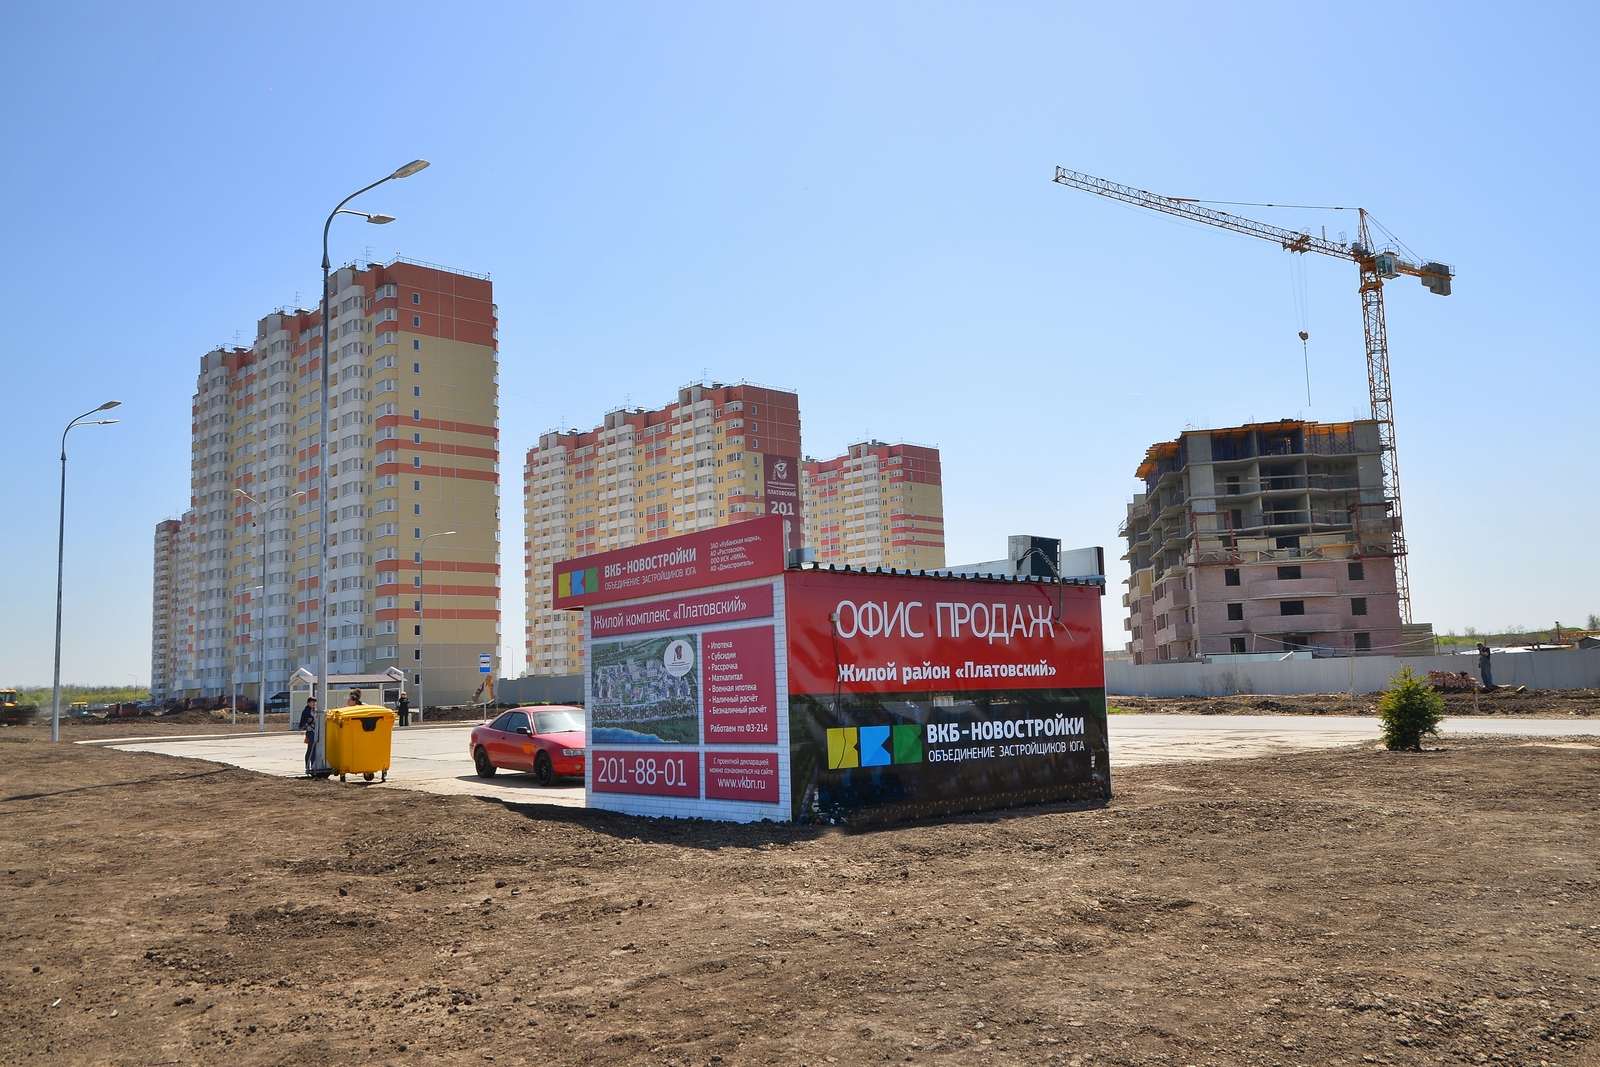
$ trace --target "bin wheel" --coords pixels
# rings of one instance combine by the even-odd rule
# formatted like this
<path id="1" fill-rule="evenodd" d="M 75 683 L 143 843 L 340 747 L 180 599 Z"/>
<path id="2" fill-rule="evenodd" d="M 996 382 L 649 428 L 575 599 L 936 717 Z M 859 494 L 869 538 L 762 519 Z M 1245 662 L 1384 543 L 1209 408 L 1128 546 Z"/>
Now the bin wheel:
<path id="1" fill-rule="evenodd" d="M 373 780 L 375 776 L 373 773 L 368 772 L 363 775 L 365 781 L 369 782 Z"/>
<path id="2" fill-rule="evenodd" d="M 346 782 L 346 775 L 342 772 L 339 776 L 339 780 L 342 782 Z"/>
<path id="3" fill-rule="evenodd" d="M 485 747 L 479 746 L 474 753 L 474 760 L 477 776 L 484 778 L 494 777 L 498 768 L 490 761 Z"/>
<path id="4" fill-rule="evenodd" d="M 382 782 L 386 782 L 387 778 L 387 770 L 382 772 L 380 780 Z"/>
<path id="5" fill-rule="evenodd" d="M 535 762 L 535 777 L 541 786 L 548 787 L 554 784 L 554 775 L 552 762 L 548 754 L 541 750 L 538 755 Z"/>

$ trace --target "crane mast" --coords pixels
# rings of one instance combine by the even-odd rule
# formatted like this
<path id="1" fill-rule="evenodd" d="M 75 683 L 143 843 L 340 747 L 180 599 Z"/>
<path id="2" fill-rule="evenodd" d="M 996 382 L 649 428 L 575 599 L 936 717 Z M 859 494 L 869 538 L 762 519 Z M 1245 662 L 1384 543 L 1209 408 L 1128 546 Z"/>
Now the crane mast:
<path id="1" fill-rule="evenodd" d="M 1372 239 L 1366 209 L 1358 209 L 1360 218 L 1356 242 L 1349 244 L 1223 212 L 1188 199 L 1163 196 L 1058 166 L 1054 181 L 1062 185 L 1211 226 L 1279 243 L 1284 250 L 1302 254 L 1311 252 L 1355 262 L 1359 272 L 1371 412 L 1379 430 L 1384 495 L 1387 502 L 1401 618 L 1407 624 L 1412 622 L 1406 543 L 1404 533 L 1383 296 L 1383 281 L 1404 275 L 1417 277 L 1435 295 L 1450 295 L 1453 267 L 1438 262 L 1412 263 L 1391 247 L 1378 248 Z"/>

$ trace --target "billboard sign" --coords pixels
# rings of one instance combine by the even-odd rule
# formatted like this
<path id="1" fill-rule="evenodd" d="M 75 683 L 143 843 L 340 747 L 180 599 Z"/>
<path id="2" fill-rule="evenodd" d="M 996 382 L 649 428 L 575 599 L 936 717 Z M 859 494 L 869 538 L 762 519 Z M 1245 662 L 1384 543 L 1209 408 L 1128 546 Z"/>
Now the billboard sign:
<path id="1" fill-rule="evenodd" d="M 1110 783 L 1098 586 L 798 571 L 787 577 L 789 716 L 793 819 L 860 822 L 1110 794 Z"/>
<path id="2" fill-rule="evenodd" d="M 636 814 L 747 820 L 785 818 L 788 780 L 783 728 L 787 707 L 778 684 L 779 640 L 776 582 L 771 577 L 762 582 L 618 606 L 591 607 L 586 613 L 589 804 Z"/>
<path id="3" fill-rule="evenodd" d="M 553 586 L 552 607 L 558 610 L 707 587 L 780 574 L 784 566 L 783 520 L 771 516 L 555 563 L 552 570 Z"/>
<path id="4" fill-rule="evenodd" d="M 780 516 L 794 521 L 798 530 L 800 502 L 800 463 L 796 457 L 784 456 L 769 453 L 763 455 L 763 490 L 766 503 L 766 514 Z"/>

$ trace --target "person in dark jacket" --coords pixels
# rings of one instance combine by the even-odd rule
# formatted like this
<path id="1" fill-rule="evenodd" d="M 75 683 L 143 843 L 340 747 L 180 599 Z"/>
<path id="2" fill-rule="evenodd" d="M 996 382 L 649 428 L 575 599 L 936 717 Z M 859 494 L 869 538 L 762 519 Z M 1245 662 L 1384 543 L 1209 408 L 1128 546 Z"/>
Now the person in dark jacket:
<path id="1" fill-rule="evenodd" d="M 312 773 L 313 767 L 315 732 L 315 714 L 317 707 L 316 697 L 309 697 L 299 719 L 299 727 L 305 734 L 305 768 L 308 775 Z"/>
<path id="2" fill-rule="evenodd" d="M 1488 645 L 1480 642 L 1478 647 L 1479 659 L 1479 667 L 1483 688 L 1488 691 L 1496 688 L 1492 680 L 1491 665 L 1491 651 Z"/>
<path id="3" fill-rule="evenodd" d="M 409 699 L 407 693 L 402 689 L 398 697 L 396 704 L 396 710 L 398 717 L 398 726 L 405 727 L 409 725 L 409 718 L 410 708 Z"/>

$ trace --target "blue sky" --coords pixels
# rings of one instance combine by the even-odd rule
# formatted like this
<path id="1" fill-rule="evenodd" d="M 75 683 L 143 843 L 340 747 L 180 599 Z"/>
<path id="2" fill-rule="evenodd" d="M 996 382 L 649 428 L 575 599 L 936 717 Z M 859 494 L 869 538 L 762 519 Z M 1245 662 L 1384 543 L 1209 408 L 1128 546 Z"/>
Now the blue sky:
<path id="1" fill-rule="evenodd" d="M 10 419 L 0 456 L 8 610 L 0 614 L 0 683 L 49 681 L 59 431 L 75 414 L 116 397 L 121 424 L 72 431 L 63 677 L 83 683 L 147 680 L 152 526 L 187 505 L 188 408 L 198 357 L 215 344 L 251 339 L 257 316 L 316 295 L 320 221 L 341 196 L 419 155 L 433 168 L 362 201 L 400 220 L 379 230 L 350 220 L 335 227 L 336 261 L 406 256 L 493 275 L 501 318 L 506 543 L 520 544 L 520 457 L 541 431 L 587 425 L 623 402 L 657 405 L 700 375 L 799 388 L 807 452 L 830 455 L 867 435 L 942 448 L 950 559 L 992 558 L 1015 531 L 1120 549 L 1116 536 L 1143 449 L 1186 428 L 1283 417 L 1346 419 L 1367 409 L 1356 269 L 1114 204 L 1050 183 L 1057 163 L 1174 196 L 1365 207 L 1420 254 L 1458 266 L 1454 296 L 1438 299 L 1407 278 L 1389 286 L 1387 309 L 1416 617 L 1441 629 L 1575 622 L 1600 609 L 1595 456 L 1596 10 L 1592 5 L 1138 5 L 89 5 L 7 5 L 0 15 L 0 303 L 6 325 L 0 389 Z M 507 661 L 520 664 L 520 566 L 506 556 Z M 1260 210 L 1271 222 L 1354 230 L 1347 213 Z M 1307 406 L 1294 292 L 1303 269 L 1314 405 Z M 1123 640 L 1115 585 L 1105 610 L 1108 644 Z"/>

